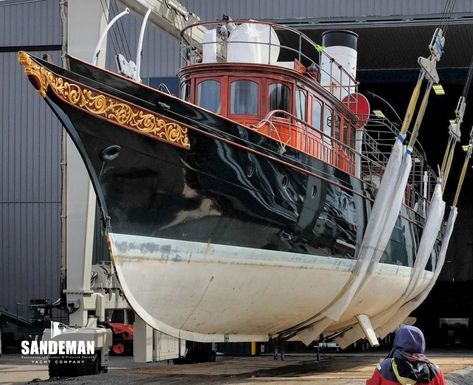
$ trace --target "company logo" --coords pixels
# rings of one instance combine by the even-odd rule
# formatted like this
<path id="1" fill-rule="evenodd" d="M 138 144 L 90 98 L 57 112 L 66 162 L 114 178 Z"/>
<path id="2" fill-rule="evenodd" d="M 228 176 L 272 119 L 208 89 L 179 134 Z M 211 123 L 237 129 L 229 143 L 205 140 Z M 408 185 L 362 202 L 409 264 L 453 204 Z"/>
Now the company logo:
<path id="1" fill-rule="evenodd" d="M 55 337 L 60 335 L 63 333 L 63 329 L 65 329 L 65 325 L 59 322 L 51 321 L 51 339 L 55 338 Z"/>
<path id="2" fill-rule="evenodd" d="M 95 342 L 92 335 L 83 334 L 79 332 L 80 329 L 71 328 L 59 322 L 51 321 L 50 326 L 50 330 L 45 329 L 42 340 L 39 338 L 32 340 L 23 340 L 21 343 L 21 354 L 22 358 L 31 359 L 33 363 L 46 363 L 52 356 L 59 357 L 66 363 L 76 362 L 82 364 L 83 360 L 94 356 L 95 348 Z"/>

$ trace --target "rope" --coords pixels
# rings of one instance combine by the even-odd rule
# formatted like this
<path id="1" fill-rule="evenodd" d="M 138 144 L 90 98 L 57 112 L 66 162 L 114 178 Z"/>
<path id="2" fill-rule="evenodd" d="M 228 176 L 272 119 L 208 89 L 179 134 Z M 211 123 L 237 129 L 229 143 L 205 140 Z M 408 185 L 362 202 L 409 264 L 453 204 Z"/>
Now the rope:
<path id="1" fill-rule="evenodd" d="M 433 80 L 429 80 L 428 84 L 423 97 L 418 113 L 411 136 L 408 147 L 413 148 L 415 143 L 416 142 L 420 127 L 424 117 L 428 102 L 428 101 L 433 84 Z"/>
<path id="2" fill-rule="evenodd" d="M 422 69 L 419 75 L 417 83 L 414 89 L 406 112 L 401 130 L 401 135 L 403 139 L 406 136 L 413 117 L 414 111 L 420 94 L 420 90 L 422 82 L 425 77 L 426 73 L 425 69 Z M 433 83 L 430 79 L 424 94 L 422 103 L 418 113 L 411 138 L 409 142 L 409 147 L 413 148 L 414 145 L 417 139 L 419 129 L 423 119 L 428 102 L 428 99 Z M 448 26 L 448 21 L 455 6 L 456 0 L 447 0 L 445 3 L 440 24 L 438 28 L 442 30 L 443 36 L 445 38 Z M 436 37 L 432 41 L 435 44 Z M 432 58 L 432 53 L 430 57 Z"/>
<path id="3" fill-rule="evenodd" d="M 121 32 L 119 26 L 121 25 L 121 21 L 119 20 L 114 27 L 112 27 L 111 31 L 117 42 L 117 46 L 119 50 L 117 54 L 123 53 L 123 54 L 127 55 L 126 48 L 125 46 L 123 37 L 121 36 Z M 115 10 L 113 7 L 113 2 L 110 0 L 108 2 L 108 9 L 109 21 L 117 14 L 120 12 Z"/>
<path id="4" fill-rule="evenodd" d="M 464 86 L 462 94 L 465 98 L 466 99 L 468 95 L 469 90 L 473 76 L 473 54 L 470 60 L 470 63 L 468 72 L 467 79 Z"/>
<path id="5" fill-rule="evenodd" d="M 453 145 L 450 150 L 447 162 L 445 169 L 442 173 L 441 175 L 442 177 L 442 190 L 444 190 L 450 171 L 454 155 L 455 147 L 455 145 Z"/>
<path id="6" fill-rule="evenodd" d="M 453 207 L 457 207 L 458 202 L 460 193 L 462 188 L 466 173 L 468 166 L 469 161 L 471 157 L 471 149 L 472 145 L 470 142 L 469 147 L 469 148 L 465 157 L 465 158 L 462 170 L 457 187 L 454 200 L 452 206 Z"/>
<path id="7" fill-rule="evenodd" d="M 439 26 L 443 31 L 443 35 L 446 36 L 449 25 L 448 21 L 449 21 L 451 13 L 452 13 L 456 3 L 456 0 L 447 0 L 444 7 L 442 15 L 442 18 L 440 23 Z"/>
<path id="8" fill-rule="evenodd" d="M 113 49 L 115 53 L 119 53 L 118 40 L 117 41 L 112 27 L 112 33 L 110 37 L 110 41 L 112 42 Z M 105 6 L 104 1 L 105 0 L 100 0 L 105 20 L 107 20 L 107 24 L 110 20 L 110 13 L 107 7 Z"/>
<path id="9" fill-rule="evenodd" d="M 425 72 L 426 71 L 422 70 L 419 75 L 416 85 L 412 93 L 406 113 L 402 125 L 400 134 L 404 139 L 406 136 L 413 117 L 414 116 L 414 112 L 420 93 L 421 86 L 424 78 L 425 78 Z"/>
<path id="10" fill-rule="evenodd" d="M 473 127 L 470 133 L 470 138 L 468 147 L 464 162 L 457 187 L 457 188 L 452 206 L 453 207 L 457 207 L 458 202 L 460 194 L 464 181 L 468 167 L 469 162 L 472 154 L 473 146 Z"/>
<path id="11" fill-rule="evenodd" d="M 124 48 L 123 52 L 129 57 L 127 58 L 133 59 L 131 51 L 128 43 L 127 36 L 125 32 L 122 20 L 117 21 L 117 31 Z M 118 14 L 120 11 L 118 6 L 116 0 L 110 0 L 110 6 L 115 14 Z M 114 6 L 115 10 L 113 10 L 112 3 Z"/>
<path id="12" fill-rule="evenodd" d="M 444 155 L 441 167 L 441 176 L 443 176 L 447 162 L 449 152 L 450 154 L 452 143 L 453 145 L 453 137 L 450 135 Z"/>

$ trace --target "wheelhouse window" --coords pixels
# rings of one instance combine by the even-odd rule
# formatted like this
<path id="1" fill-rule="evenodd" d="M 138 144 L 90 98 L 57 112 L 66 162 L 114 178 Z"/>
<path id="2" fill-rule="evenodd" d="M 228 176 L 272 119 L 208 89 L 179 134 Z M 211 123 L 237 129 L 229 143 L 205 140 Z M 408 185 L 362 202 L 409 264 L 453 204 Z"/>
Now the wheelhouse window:
<path id="1" fill-rule="evenodd" d="M 332 126 L 333 130 L 332 135 L 335 139 L 340 140 L 341 140 L 341 125 L 342 123 L 339 115 L 337 114 L 336 114 L 332 116 Z"/>
<path id="2" fill-rule="evenodd" d="M 197 87 L 197 104 L 201 107 L 216 113 L 220 113 L 220 103 L 221 99 L 220 90 L 220 82 L 215 80 L 206 80 L 199 83 Z"/>
<path id="3" fill-rule="evenodd" d="M 312 101 L 312 126 L 318 129 L 321 129 L 322 107 L 321 102 L 320 103 L 317 99 L 313 98 Z"/>
<path id="4" fill-rule="evenodd" d="M 346 145 L 351 146 L 351 144 L 349 125 L 348 121 L 344 121 L 346 120 L 344 118 L 343 133 L 343 140 Z"/>
<path id="5" fill-rule="evenodd" d="M 345 129 L 344 136 L 345 140 L 344 138 L 346 144 L 352 148 L 355 148 L 355 131 L 352 125 L 351 125 L 347 122 L 345 122 L 344 131 Z"/>
<path id="6" fill-rule="evenodd" d="M 257 115 L 258 111 L 258 84 L 255 82 L 247 80 L 240 80 L 231 82 L 231 89 L 230 114 Z"/>
<path id="7" fill-rule="evenodd" d="M 290 112 L 290 91 L 289 87 L 283 84 L 279 83 L 274 83 L 269 86 L 269 107 L 270 111 L 277 110 L 282 110 Z M 275 116 L 285 117 L 284 114 L 276 114 Z"/>
<path id="8" fill-rule="evenodd" d="M 180 95 L 182 100 L 189 101 L 190 99 L 190 85 L 189 81 L 186 81 L 181 84 L 181 93 Z"/>
<path id="9" fill-rule="evenodd" d="M 300 120 L 306 121 L 306 112 L 307 96 L 306 92 L 300 89 L 297 89 L 296 96 L 296 114 L 297 118 L 302 119 Z"/>
<path id="10" fill-rule="evenodd" d="M 332 109 L 326 106 L 324 108 L 323 127 L 323 131 L 326 136 L 330 136 L 331 134 L 332 120 L 333 113 Z"/>

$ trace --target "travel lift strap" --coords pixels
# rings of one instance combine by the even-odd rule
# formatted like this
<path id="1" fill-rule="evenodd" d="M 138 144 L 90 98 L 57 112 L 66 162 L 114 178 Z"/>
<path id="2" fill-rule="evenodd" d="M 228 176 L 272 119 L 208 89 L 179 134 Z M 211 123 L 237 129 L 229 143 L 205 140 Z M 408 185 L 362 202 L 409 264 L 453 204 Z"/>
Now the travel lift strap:
<path id="1" fill-rule="evenodd" d="M 396 324 L 403 321 L 427 296 L 431 290 L 439 274 L 443 264 L 445 255 L 439 255 L 437 261 L 437 266 L 435 266 L 435 273 L 431 280 L 425 289 L 416 294 L 418 282 L 420 279 L 420 274 L 416 279 L 412 279 L 408 286 L 410 289 L 396 302 L 400 305 L 391 308 L 390 314 L 378 315 L 373 318 L 373 322 L 377 324 L 376 331 L 382 337 L 393 330 L 397 326 Z M 466 105 L 466 99 L 470 85 L 473 73 L 473 55 L 469 72 L 464 88 L 463 94 L 459 99 L 455 112 L 456 119 L 450 121 L 449 132 L 449 140 L 445 152 L 440 173 L 442 183 L 437 198 L 442 197 L 450 171 L 456 144 L 460 139 L 461 135 L 460 127 L 462 122 Z M 446 250 L 456 218 L 457 210 L 454 204 L 451 210 L 444 235 L 442 241 L 442 246 L 443 254 L 446 254 Z M 415 270 L 424 269 L 430 253 L 423 253 L 423 257 L 417 256 L 416 259 L 421 258 L 423 263 Z M 425 227 L 424 231 L 428 230 Z"/>
<path id="2" fill-rule="evenodd" d="M 409 315 L 427 296 L 431 290 L 440 272 L 444 262 L 447 247 L 454 225 L 457 213 L 456 207 L 452 207 L 442 239 L 441 247 L 441 251 L 437 257 L 437 261 L 432 261 L 435 268 L 434 274 L 425 289 L 418 292 L 418 286 L 420 279 L 420 272 L 424 270 L 429 256 L 431 247 L 425 248 L 421 255 L 416 255 L 416 263 L 414 269 L 415 273 L 411 278 L 408 287 L 402 297 L 396 301 L 396 305 L 392 305 L 388 312 L 374 316 L 372 320 L 376 327 L 376 331 L 381 338 L 396 328 L 398 323 L 403 322 Z M 463 118 L 466 105 L 465 102 L 471 80 L 473 66 L 471 66 L 469 75 L 463 91 L 463 95 L 459 99 L 455 112 L 456 119 L 450 121 L 449 132 L 449 139 L 443 160 L 440 175 L 442 179 L 442 185 L 436 187 L 436 196 L 437 200 L 441 199 L 450 170 L 454 153 L 456 143 L 460 140 L 461 135 L 460 128 Z M 432 223 L 428 224 L 433 206 L 444 203 L 440 202 L 434 203 L 434 198 L 431 203 L 431 208 L 428 220 L 425 226 L 423 235 L 420 243 L 428 241 L 423 239 L 425 235 L 436 238 L 437 230 L 427 231 L 427 226 L 431 227 Z M 429 242 L 433 245 L 432 237 Z M 440 217 L 443 218 L 443 211 Z M 420 252 L 420 244 L 418 252 Z"/>
<path id="3" fill-rule="evenodd" d="M 416 120 L 410 142 L 409 147 L 413 146 L 416 140 L 420 126 L 422 122 L 428 102 L 429 95 L 434 82 L 438 82 L 438 75 L 436 69 L 436 63 L 440 60 L 443 50 L 445 39 L 442 29 L 439 27 L 435 31 L 431 42 L 429 46 L 430 54 L 429 58 L 419 58 L 419 63 L 421 67 L 421 72 L 411 97 L 401 130 L 400 141 L 403 141 L 410 125 L 420 92 L 421 85 L 425 76 L 429 79 Z M 364 279 L 356 284 L 358 287 L 354 288 L 356 280 L 350 279 L 341 292 L 325 309 L 304 322 L 284 331 L 278 334 L 278 338 L 284 339 L 288 339 L 301 332 L 306 335 L 302 338 L 306 341 L 312 338 L 315 340 L 332 321 L 322 314 L 332 307 L 337 305 L 338 300 L 343 299 L 343 292 L 347 293 L 351 290 L 353 298 L 359 290 L 359 288 L 363 287 L 370 278 L 372 274 L 366 271 L 363 271 Z M 369 342 L 374 346 L 378 345 L 369 317 L 363 314 L 358 314 L 357 320 Z M 342 307 L 345 311 L 349 303 Z M 309 328 L 313 330 L 306 330 Z"/>
<path id="4" fill-rule="evenodd" d="M 399 320 L 406 319 L 409 315 L 415 309 L 425 300 L 432 289 L 436 281 L 439 276 L 445 260 L 449 241 L 451 237 L 457 216 L 458 212 L 456 207 L 471 156 L 473 145 L 473 127 L 470 135 L 470 139 L 463 167 L 457 187 L 455 198 L 452 205 L 444 232 L 440 249 L 437 258 L 436 265 L 434 269 L 434 274 L 426 289 L 418 294 L 403 305 L 397 310 L 395 319 L 388 320 L 387 323 L 377 330 L 378 333 L 381 337 L 387 334 L 396 328 Z"/>

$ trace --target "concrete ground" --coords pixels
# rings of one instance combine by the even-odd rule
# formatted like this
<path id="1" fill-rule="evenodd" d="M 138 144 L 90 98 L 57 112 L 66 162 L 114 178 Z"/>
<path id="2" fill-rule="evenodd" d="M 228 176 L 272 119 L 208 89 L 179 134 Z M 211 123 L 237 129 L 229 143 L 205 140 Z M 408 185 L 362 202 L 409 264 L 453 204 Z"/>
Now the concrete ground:
<path id="1" fill-rule="evenodd" d="M 111 357 L 110 373 L 98 375 L 48 381 L 49 384 L 90 385 L 101 384 L 111 385 L 146 384 L 166 385 L 183 384 L 200 384 L 204 385 L 223 384 L 256 385 L 266 384 L 277 385 L 300 385 L 304 384 L 325 385 L 364 385 L 378 362 L 384 357 L 385 353 L 361 353 L 349 354 L 323 354 L 319 363 L 314 355 L 287 355 L 285 361 L 274 360 L 272 356 L 244 357 L 219 357 L 218 362 L 187 365 L 168 365 L 164 363 L 152 363 L 148 364 L 134 363 L 131 357 Z M 28 383 L 26 382 L 48 380 L 47 366 L 28 362 L 15 355 L 4 355 L 0 360 L 0 385 Z M 428 356 L 442 368 L 447 375 L 448 385 L 464 385 L 473 383 L 473 351 L 443 352 L 433 353 Z"/>

